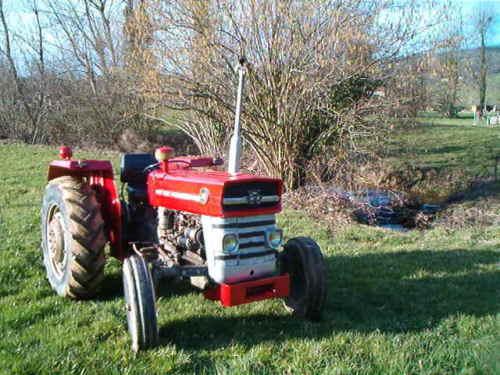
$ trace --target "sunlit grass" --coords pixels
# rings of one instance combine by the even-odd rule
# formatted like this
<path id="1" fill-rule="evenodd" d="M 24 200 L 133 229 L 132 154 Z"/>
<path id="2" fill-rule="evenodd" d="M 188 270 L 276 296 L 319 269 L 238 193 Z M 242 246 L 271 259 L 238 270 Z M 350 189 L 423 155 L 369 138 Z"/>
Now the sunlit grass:
<path id="1" fill-rule="evenodd" d="M 388 140 L 387 147 L 389 160 L 394 164 L 409 163 L 416 166 L 432 167 L 443 172 L 464 172 L 468 177 L 488 175 L 492 176 L 494 171 L 495 159 L 500 157 L 500 126 L 490 127 L 472 125 L 473 119 L 469 118 L 446 119 L 437 117 L 422 117 L 415 128 L 397 132 Z"/>

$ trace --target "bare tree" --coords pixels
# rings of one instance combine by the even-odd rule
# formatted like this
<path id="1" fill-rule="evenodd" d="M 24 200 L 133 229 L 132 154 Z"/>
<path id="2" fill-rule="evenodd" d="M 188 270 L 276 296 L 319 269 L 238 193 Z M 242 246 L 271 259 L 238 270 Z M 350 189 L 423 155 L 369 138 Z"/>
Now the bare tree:
<path id="1" fill-rule="evenodd" d="M 476 9 L 475 20 L 476 29 L 480 40 L 480 45 L 479 50 L 480 54 L 479 71 L 479 80 L 478 84 L 479 88 L 479 102 L 480 110 L 483 111 L 485 107 L 486 103 L 487 80 L 488 66 L 486 51 L 486 45 L 487 37 L 494 20 L 495 10 L 491 7 L 487 6 L 487 3 L 482 2 L 478 4 Z"/>
<path id="2" fill-rule="evenodd" d="M 418 16 L 424 6 L 433 0 L 203 0 L 30 0 L 38 26 L 33 39 L 22 30 L 14 38 L 1 4 L 0 27 L 3 44 L 0 69 L 8 68 L 9 79 L 0 103 L 12 109 L 21 103 L 30 125 L 29 141 L 113 143 L 126 129 L 134 128 L 146 133 L 161 120 L 181 129 L 193 139 L 200 151 L 221 155 L 226 151 L 234 112 L 235 66 L 239 56 L 246 55 L 248 76 L 243 115 L 245 147 L 252 162 L 258 161 L 264 172 L 283 178 L 288 189 L 304 183 L 314 169 L 314 174 L 323 177 L 337 173 L 340 164 L 366 152 L 365 142 L 359 142 L 359 138 L 382 139 L 385 127 L 393 118 L 414 115 L 421 104 L 420 63 L 409 57 L 416 49 L 421 49 L 427 25 Z M 19 58 L 21 49 L 27 62 L 19 75 Z M 11 111 L 0 111 L 0 121 L 8 122 Z"/>
<path id="3" fill-rule="evenodd" d="M 4 42 L 0 50 L 6 59 L 11 77 L 14 83 L 16 95 L 15 101 L 19 100 L 22 105 L 22 108 L 27 119 L 28 127 L 27 131 L 21 126 L 21 137 L 26 141 L 32 143 L 36 143 L 44 140 L 45 135 L 41 128 L 43 122 L 43 118 L 46 113 L 46 74 L 43 30 L 41 23 L 39 6 L 37 0 L 31 1 L 31 9 L 34 15 L 36 32 L 35 30 L 34 44 L 28 44 L 27 48 L 34 52 L 35 74 L 31 75 L 35 78 L 30 83 L 23 79 L 18 70 L 12 45 L 12 34 L 8 24 L 4 8 L 3 0 L 0 0 L 0 20 Z"/>
<path id="4" fill-rule="evenodd" d="M 460 10 L 455 4 L 451 3 L 444 17 L 443 21 L 436 30 L 436 44 L 430 51 L 428 64 L 431 78 L 430 87 L 431 96 L 434 107 L 447 117 L 455 117 L 459 110 L 459 91 L 462 85 L 463 77 L 468 70 L 469 66 L 468 62 L 463 57 L 463 50 L 465 46 L 464 28 Z"/>
<path id="5" fill-rule="evenodd" d="M 0 78 L 2 93 L 0 100 L 0 136 L 12 137 L 28 142 L 59 142 L 105 144 L 116 143 L 126 129 L 136 129 L 147 136 L 155 124 L 143 116 L 148 100 L 147 95 L 143 95 L 142 77 L 157 71 L 147 68 L 148 59 L 154 62 L 154 54 L 145 47 L 147 27 L 141 29 L 144 35 L 137 34 L 132 44 L 125 12 L 133 13 L 134 23 L 139 24 L 140 16 L 145 14 L 139 5 L 145 1 L 101 0 L 23 0 L 16 11 L 31 12 L 32 20 L 22 28 L 17 25 L 10 25 L 12 18 L 5 14 L 4 2 L 0 2 L 0 58 L 2 72 L 7 73 Z"/>
<path id="6" fill-rule="evenodd" d="M 126 18 L 122 0 L 84 0 L 72 2 L 61 0 L 45 0 L 48 16 L 53 24 L 53 32 L 59 33 L 55 43 L 57 47 L 54 57 L 64 69 L 60 69 L 67 82 L 71 81 L 77 89 L 71 93 L 72 101 L 59 115 L 58 122 L 62 131 L 65 124 L 72 124 L 70 128 L 75 139 L 80 138 L 90 140 L 89 130 L 101 136 L 93 138 L 95 143 L 115 143 L 127 128 L 140 126 L 143 103 L 137 96 L 135 87 L 136 77 L 131 75 L 131 71 L 126 69 L 127 60 Z M 129 2 L 131 7 L 133 2 Z"/>
<path id="7" fill-rule="evenodd" d="M 379 115 L 392 106 L 388 101 L 397 97 L 374 98 L 373 93 L 377 88 L 395 81 L 393 65 L 409 49 L 419 30 L 415 26 L 416 13 L 421 2 L 407 1 L 396 4 L 392 1 L 345 0 L 277 1 L 251 0 L 217 0 L 202 2 L 192 0 L 149 1 L 155 36 L 154 46 L 160 65 L 158 106 L 183 114 L 170 122 L 187 132 L 201 149 L 223 154 L 229 134 L 234 103 L 235 65 L 239 55 L 245 55 L 249 62 L 247 91 L 243 116 L 245 141 L 268 174 L 282 176 L 288 189 L 303 183 L 311 159 L 345 159 L 350 151 L 358 148 L 357 138 L 377 135 L 371 130 L 377 124 L 380 131 Z"/>

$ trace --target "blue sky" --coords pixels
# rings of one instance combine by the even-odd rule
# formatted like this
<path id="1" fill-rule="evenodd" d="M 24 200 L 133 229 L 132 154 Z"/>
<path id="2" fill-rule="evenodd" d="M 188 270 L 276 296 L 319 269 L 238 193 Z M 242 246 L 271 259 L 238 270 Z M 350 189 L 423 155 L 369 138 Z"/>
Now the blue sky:
<path id="1" fill-rule="evenodd" d="M 438 3 L 443 3 L 448 1 L 452 1 L 456 6 L 461 8 L 464 23 L 469 32 L 473 24 L 472 18 L 475 10 L 480 3 L 484 4 L 490 9 L 496 9 L 496 21 L 492 26 L 489 33 L 487 41 L 487 46 L 500 46 L 500 0 L 435 0 Z M 30 1 L 16 0 L 3 0 L 8 14 L 9 22 L 12 26 L 17 27 L 21 29 L 26 27 L 31 28 L 33 21 L 33 16 L 30 11 L 26 11 L 26 5 Z M 471 40 L 467 43 L 469 47 L 474 47 L 478 45 L 477 42 L 470 37 Z M 472 32 L 468 35 L 474 35 Z M 66 0 L 70 2 L 74 0 Z"/>
<path id="2" fill-rule="evenodd" d="M 464 23 L 470 27 L 472 23 L 472 19 L 474 12 L 475 8 L 481 3 L 485 4 L 487 8 L 491 9 L 495 9 L 496 13 L 496 22 L 492 25 L 488 36 L 487 43 L 488 46 L 500 46 L 500 0 L 478 1 L 480 0 L 454 0 L 456 4 L 462 8 L 462 14 L 464 19 Z"/>

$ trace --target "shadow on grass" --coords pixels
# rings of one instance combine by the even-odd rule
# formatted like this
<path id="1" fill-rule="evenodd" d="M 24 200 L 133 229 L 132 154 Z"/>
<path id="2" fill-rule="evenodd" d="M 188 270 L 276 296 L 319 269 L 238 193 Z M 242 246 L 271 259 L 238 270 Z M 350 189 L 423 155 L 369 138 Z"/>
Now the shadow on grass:
<path id="1" fill-rule="evenodd" d="M 378 330 L 384 332 L 408 332 L 432 328 L 442 320 L 452 315 L 463 314 L 478 316 L 493 314 L 500 311 L 497 286 L 500 281 L 500 272 L 484 269 L 498 262 L 498 253 L 492 250 L 469 251 L 465 250 L 439 251 L 418 251 L 391 253 L 374 253 L 352 257 L 342 256 L 329 259 L 331 274 L 337 271 L 330 280 L 332 289 L 330 296 L 334 311 L 332 317 L 338 329 L 352 329 L 363 332 Z"/>
<path id="2" fill-rule="evenodd" d="M 121 271 L 116 271 L 112 272 L 105 273 L 105 277 L 101 284 L 100 288 L 97 295 L 93 299 L 97 301 L 109 301 L 124 297 L 123 296 L 123 286 L 122 275 Z"/>
<path id="3" fill-rule="evenodd" d="M 481 316 L 500 312 L 498 301 L 499 294 L 500 272 L 483 270 L 498 261 L 498 253 L 488 250 L 478 251 L 454 250 L 450 251 L 418 251 L 391 253 L 370 254 L 355 256 L 335 256 L 327 259 L 329 270 L 329 293 L 323 319 L 320 323 L 306 322 L 286 314 L 257 314 L 225 317 L 201 316 L 176 320 L 161 328 L 160 333 L 164 344 L 174 344 L 187 350 L 218 349 L 234 343 L 249 347 L 262 342 L 279 342 L 291 338 L 323 338 L 341 331 L 396 333 L 411 332 L 434 328 L 443 319 L 458 314 Z"/>
<path id="4" fill-rule="evenodd" d="M 467 148 L 463 146 L 454 146 L 448 145 L 450 146 L 443 146 L 431 148 L 427 147 L 420 147 L 415 149 L 415 153 L 418 155 L 426 154 L 424 155 L 434 154 L 438 155 L 442 154 L 446 154 L 463 152 L 467 150 Z"/>
<path id="5" fill-rule="evenodd" d="M 105 278 L 102 283 L 99 292 L 93 299 L 97 301 L 109 301 L 121 298 L 123 298 L 123 283 L 121 271 L 113 271 L 105 274 Z M 191 293 L 196 290 L 186 281 L 162 279 L 157 291 L 157 298 L 170 298 Z"/>
<path id="6" fill-rule="evenodd" d="M 500 197 L 500 180 L 498 181 L 491 180 L 491 181 L 480 182 L 471 186 L 466 190 L 454 194 L 449 197 L 447 203 L 449 204 L 454 203 L 458 203 L 477 200 L 481 198 L 493 198 Z"/>

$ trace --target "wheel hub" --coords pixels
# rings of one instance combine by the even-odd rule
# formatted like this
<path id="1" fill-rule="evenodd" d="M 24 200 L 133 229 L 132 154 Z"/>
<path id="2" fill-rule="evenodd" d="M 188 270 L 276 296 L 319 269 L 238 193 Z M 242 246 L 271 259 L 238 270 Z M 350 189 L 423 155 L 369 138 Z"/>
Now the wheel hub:
<path id="1" fill-rule="evenodd" d="M 62 214 L 56 209 L 52 216 L 48 226 L 48 245 L 50 258 L 52 267 L 55 273 L 59 277 L 61 277 L 64 271 L 67 259 L 65 248 L 64 235 L 64 224 Z"/>

